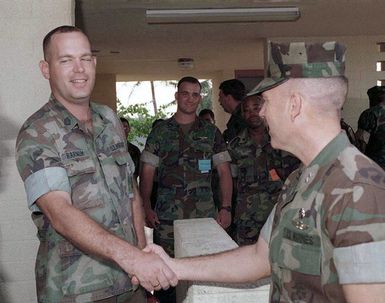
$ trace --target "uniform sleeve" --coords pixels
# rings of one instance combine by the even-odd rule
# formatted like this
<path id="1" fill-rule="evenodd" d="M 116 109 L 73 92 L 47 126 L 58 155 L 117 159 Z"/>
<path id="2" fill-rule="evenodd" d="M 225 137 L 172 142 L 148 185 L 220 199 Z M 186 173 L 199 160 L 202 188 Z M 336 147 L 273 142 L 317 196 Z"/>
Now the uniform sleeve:
<path id="1" fill-rule="evenodd" d="M 366 143 L 367 144 L 369 140 L 370 136 L 371 133 L 376 129 L 377 125 L 377 121 L 376 117 L 372 111 L 370 110 L 365 110 L 360 116 L 358 122 L 358 126 L 357 135 L 358 139 Z"/>
<path id="2" fill-rule="evenodd" d="M 153 130 L 152 130 L 147 138 L 146 142 L 145 147 L 141 155 L 140 161 L 148 164 L 154 167 L 158 167 L 159 165 L 160 160 L 159 155 L 159 145 L 160 143 L 158 139 L 157 133 Z"/>
<path id="3" fill-rule="evenodd" d="M 340 282 L 343 284 L 358 283 L 374 283 L 385 282 L 385 263 L 384 259 L 385 243 L 385 205 L 384 201 L 385 193 L 385 189 L 383 188 L 365 184 L 356 184 L 354 188 L 344 194 L 341 201 L 329 211 L 327 228 L 330 233 L 332 243 L 334 247 L 333 255 Z"/>
<path id="4" fill-rule="evenodd" d="M 25 128 L 20 131 L 17 141 L 16 150 L 16 162 L 19 173 L 24 183 L 27 199 L 29 209 L 33 212 L 41 212 L 35 203 L 38 198 L 47 193 L 53 191 L 64 191 L 70 193 L 71 191 L 66 169 L 62 162 L 59 154 L 55 147 L 50 141 L 49 135 L 42 129 Z"/>
<path id="5" fill-rule="evenodd" d="M 230 155 L 227 150 L 226 145 L 226 144 L 221 133 L 217 127 L 215 131 L 213 154 L 213 163 L 214 167 L 215 167 L 225 162 L 231 162 L 231 158 Z"/>

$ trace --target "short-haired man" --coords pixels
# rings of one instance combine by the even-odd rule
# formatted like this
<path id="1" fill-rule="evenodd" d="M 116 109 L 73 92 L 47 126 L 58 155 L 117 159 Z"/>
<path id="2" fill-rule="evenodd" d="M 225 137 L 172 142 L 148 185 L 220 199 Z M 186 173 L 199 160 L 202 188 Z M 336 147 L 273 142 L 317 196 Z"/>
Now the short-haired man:
<path id="1" fill-rule="evenodd" d="M 385 171 L 350 144 L 346 135 L 340 128 L 340 111 L 347 95 L 347 81 L 344 75 L 344 46 L 335 42 L 319 43 L 271 43 L 269 53 L 271 78 L 264 79 L 250 94 L 261 94 L 265 102 L 259 114 L 267 121 L 273 147 L 289 151 L 300 159 L 303 165 L 288 177 L 276 205 L 263 228 L 256 244 L 211 256 L 172 260 L 158 247 L 154 246 L 147 248 L 158 252 L 175 271 L 179 279 L 231 282 L 253 281 L 271 274 L 272 279 L 270 295 L 270 302 L 377 302 L 385 302 L 385 264 L 384 260 L 385 242 Z"/>
<path id="2" fill-rule="evenodd" d="M 92 54 L 89 40 L 83 32 L 72 26 L 60 26 L 47 34 L 43 41 L 44 59 L 39 63 L 42 74 L 49 82 L 52 93 L 48 102 L 24 123 L 17 138 L 17 167 L 24 182 L 29 207 L 32 213 L 32 219 L 37 227 L 40 244 L 35 267 L 38 302 L 119 302 L 144 302 L 144 293 L 131 285 L 130 276 L 135 276 L 148 291 L 176 284 L 175 275 L 157 255 L 140 251 L 145 243 L 141 200 L 135 183 L 132 178 L 133 163 L 126 149 L 126 139 L 119 120 L 113 111 L 107 107 L 90 102 L 90 97 L 95 81 L 96 58 Z"/>
<path id="3" fill-rule="evenodd" d="M 370 103 L 370 108 L 361 113 L 358 122 L 358 126 L 357 135 L 360 148 L 366 155 L 377 163 L 385 170 L 385 86 L 374 86 L 367 91 Z"/>
<path id="4" fill-rule="evenodd" d="M 281 190 L 284 181 L 293 170 L 297 168 L 299 164 L 299 160 L 284 151 L 273 149 L 270 143 L 270 137 L 264 122 L 259 113 L 263 105 L 264 99 L 258 95 L 252 95 L 245 98 L 242 102 L 242 115 L 248 126 L 229 142 L 228 147 L 229 152 L 232 159 L 231 166 L 231 170 L 237 193 L 236 198 L 236 203 L 233 220 L 233 225 L 232 238 L 241 246 L 255 243 L 258 239 L 260 231 L 277 201 L 278 196 Z"/>
<path id="5" fill-rule="evenodd" d="M 247 125 L 242 116 L 241 111 L 241 103 L 246 94 L 246 90 L 244 84 L 240 80 L 234 79 L 229 79 L 221 83 L 219 87 L 219 103 L 223 108 L 225 112 L 226 112 L 232 115 L 226 125 L 227 129 L 222 133 L 226 143 L 230 142 L 241 130 L 246 128 Z"/>
<path id="6" fill-rule="evenodd" d="M 201 99 L 201 86 L 198 80 L 192 77 L 184 77 L 179 81 L 175 95 L 177 103 L 177 110 L 173 117 L 162 122 L 153 129 L 147 139 L 146 145 L 141 157 L 142 167 L 140 177 L 140 191 L 142 195 L 147 220 L 154 229 L 154 241 L 163 245 L 169 254 L 173 254 L 173 221 L 177 219 L 208 217 L 216 217 L 219 223 L 225 228 L 230 224 L 231 216 L 229 209 L 231 205 L 231 190 L 232 184 L 229 161 L 231 160 L 219 129 L 215 126 L 197 117 L 196 111 Z M 213 201 L 211 187 L 211 174 L 214 167 L 219 173 L 222 197 L 222 206 L 217 217 L 215 205 Z M 150 196 L 154 175 L 156 167 L 158 171 L 158 191 L 155 211 L 151 209 Z"/>
<path id="7" fill-rule="evenodd" d="M 174 255 L 173 221 L 179 219 L 211 217 L 217 217 L 217 221 L 223 228 L 227 228 L 231 222 L 231 195 L 232 183 L 229 163 L 231 159 L 226 149 L 226 145 L 218 128 L 214 125 L 198 118 L 196 112 L 198 106 L 201 101 L 201 85 L 197 79 L 192 77 L 184 77 L 178 83 L 175 98 L 177 102 L 177 110 L 173 117 L 162 122 L 153 129 L 147 139 L 141 158 L 140 189 L 143 199 L 147 223 L 154 228 L 154 242 L 161 245 L 169 254 Z M 218 213 L 213 200 L 211 185 L 211 177 L 213 168 L 217 170 L 220 180 L 222 203 Z M 155 210 L 151 208 L 150 199 L 153 183 L 154 175 L 156 168 L 158 172 L 158 186 Z M 161 292 L 156 294 L 163 301 L 171 302 L 175 300 L 172 293 Z"/>

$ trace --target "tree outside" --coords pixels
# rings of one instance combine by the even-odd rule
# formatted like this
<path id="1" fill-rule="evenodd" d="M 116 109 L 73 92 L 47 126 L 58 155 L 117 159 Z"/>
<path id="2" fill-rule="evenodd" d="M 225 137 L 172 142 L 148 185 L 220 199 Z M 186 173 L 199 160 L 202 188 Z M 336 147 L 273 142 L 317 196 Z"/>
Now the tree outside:
<path id="1" fill-rule="evenodd" d="M 157 88 L 159 86 L 171 89 L 175 92 L 177 83 L 176 79 L 168 81 L 150 81 L 149 91 L 137 95 L 138 91 L 143 81 L 139 81 L 131 83 L 126 99 L 126 104 L 118 98 L 117 101 L 117 110 L 118 116 L 127 118 L 130 121 L 131 131 L 127 139 L 131 142 L 136 142 L 141 148 L 144 144 L 144 140 L 148 135 L 150 133 L 153 122 L 158 119 L 167 119 L 175 112 L 176 100 L 174 99 L 170 101 L 165 100 L 160 104 L 159 100 L 157 100 Z M 200 80 L 202 87 L 202 101 L 196 113 L 205 108 L 213 109 L 211 100 L 212 92 L 212 84 L 211 80 Z M 122 84 L 117 83 L 118 95 Z M 146 100 L 142 100 L 144 95 L 148 96 Z M 135 94 L 137 97 L 133 98 Z"/>

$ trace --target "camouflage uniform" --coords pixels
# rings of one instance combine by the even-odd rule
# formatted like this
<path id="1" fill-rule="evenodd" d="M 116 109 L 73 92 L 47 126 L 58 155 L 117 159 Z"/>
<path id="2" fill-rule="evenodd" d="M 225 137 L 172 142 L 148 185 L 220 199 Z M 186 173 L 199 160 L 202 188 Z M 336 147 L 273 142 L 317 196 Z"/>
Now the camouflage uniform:
<path id="1" fill-rule="evenodd" d="M 229 143 L 232 139 L 236 137 L 240 131 L 246 128 L 247 128 L 247 124 L 243 118 L 242 116 L 241 109 L 241 105 L 240 103 L 236 109 L 235 109 L 226 125 L 227 129 L 223 132 L 223 136 L 226 143 Z"/>
<path id="2" fill-rule="evenodd" d="M 342 284 L 350 284 L 381 283 L 385 282 L 385 277 L 383 252 L 385 248 L 385 173 L 381 168 L 350 144 L 345 133 L 342 132 L 330 141 L 307 167 L 302 167 L 290 175 L 284 185 L 277 203 L 261 231 L 261 236 L 269 245 L 269 250 L 272 274 L 271 302 L 345 302 Z M 263 80 L 250 94 L 258 94 L 281 84 L 291 78 L 321 78 L 340 77 L 344 75 L 344 45 L 334 42 L 308 44 L 296 43 L 270 43 L 269 69 L 271 77 Z"/>
<path id="3" fill-rule="evenodd" d="M 86 302 L 99 300 L 132 290 L 130 279 L 125 272 L 116 265 L 85 254 L 56 232 L 48 218 L 43 214 L 35 203 L 38 198 L 51 191 L 64 191 L 70 194 L 73 206 L 82 211 L 109 231 L 133 245 L 137 242 L 133 224 L 131 198 L 133 197 L 132 184 L 133 163 L 127 151 L 125 136 L 116 115 L 108 107 L 91 103 L 93 126 L 93 135 L 89 135 L 82 124 L 63 107 L 52 95 L 50 100 L 24 123 L 18 135 L 16 149 L 17 166 L 24 183 L 29 207 L 32 212 L 32 219 L 37 227 L 40 244 L 36 262 L 36 271 L 37 294 L 39 302 Z"/>
<path id="4" fill-rule="evenodd" d="M 360 138 L 358 138 L 366 143 L 365 154 L 373 160 L 378 164 L 385 170 L 385 102 L 383 102 L 366 110 L 361 114 L 358 123 L 358 129 L 357 133 Z"/>
<path id="5" fill-rule="evenodd" d="M 350 144 L 345 134 L 341 133 L 327 145 L 308 167 L 302 167 L 291 175 L 286 181 L 275 210 L 261 231 L 262 236 L 269 244 L 272 269 L 272 279 L 271 302 L 345 302 L 341 284 L 362 283 L 377 283 L 385 281 L 385 272 L 383 266 L 385 243 L 385 172 Z"/>
<path id="6" fill-rule="evenodd" d="M 215 126 L 201 119 L 196 119 L 188 133 L 185 135 L 173 116 L 153 129 L 147 139 L 146 145 L 140 160 L 158 169 L 158 190 L 155 211 L 161 223 L 154 231 L 154 242 L 163 246 L 169 254 L 173 255 L 174 251 L 173 234 L 173 221 L 179 219 L 210 217 L 216 217 L 216 210 L 213 200 L 211 186 L 211 174 L 212 168 L 220 164 L 231 160 L 221 133 Z"/>
<path id="7" fill-rule="evenodd" d="M 240 245 L 245 245 L 255 243 L 258 238 L 260 230 L 265 222 L 276 202 L 284 180 L 298 166 L 299 161 L 285 152 L 273 149 L 270 144 L 270 139 L 266 131 L 262 144 L 258 146 L 255 142 L 249 135 L 248 129 L 243 129 L 229 144 L 229 152 L 232 159 L 231 168 L 233 177 L 237 180 L 236 186 L 237 190 L 237 200 L 234 218 L 234 231 L 233 239 Z"/>

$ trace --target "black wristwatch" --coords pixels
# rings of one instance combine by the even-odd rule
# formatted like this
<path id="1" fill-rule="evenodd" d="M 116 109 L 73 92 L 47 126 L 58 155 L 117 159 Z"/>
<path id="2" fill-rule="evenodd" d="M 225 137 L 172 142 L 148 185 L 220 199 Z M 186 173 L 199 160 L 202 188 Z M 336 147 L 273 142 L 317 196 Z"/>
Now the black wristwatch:
<path id="1" fill-rule="evenodd" d="M 229 212 L 231 212 L 232 209 L 231 206 L 223 206 L 219 208 L 219 211 L 223 209 Z"/>

